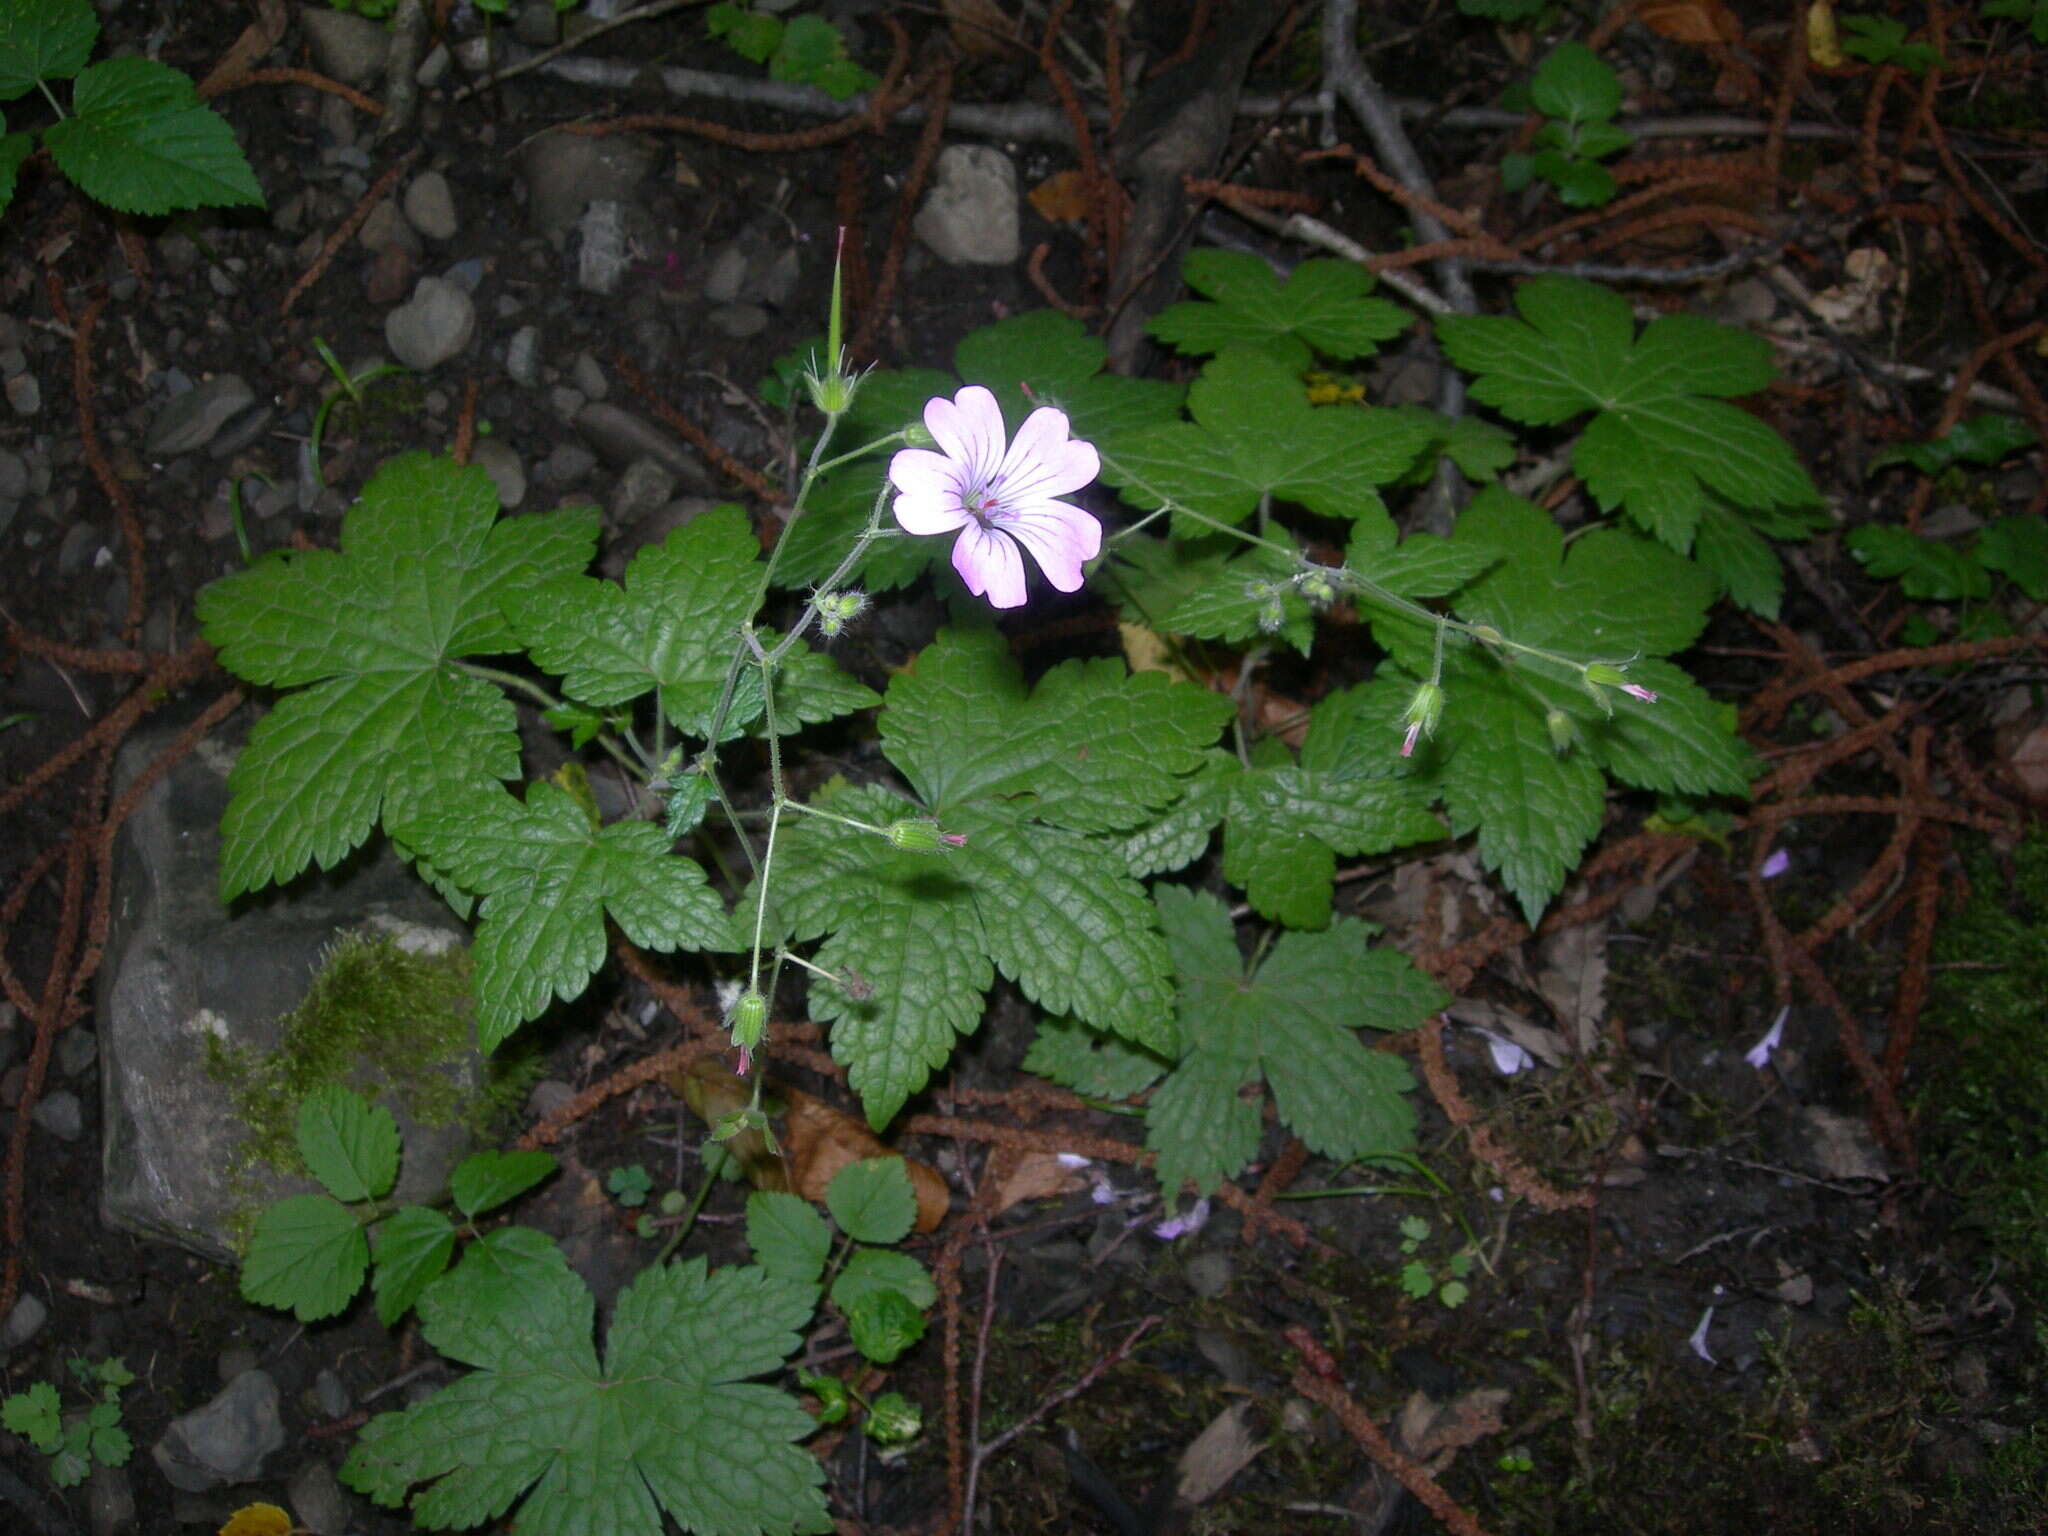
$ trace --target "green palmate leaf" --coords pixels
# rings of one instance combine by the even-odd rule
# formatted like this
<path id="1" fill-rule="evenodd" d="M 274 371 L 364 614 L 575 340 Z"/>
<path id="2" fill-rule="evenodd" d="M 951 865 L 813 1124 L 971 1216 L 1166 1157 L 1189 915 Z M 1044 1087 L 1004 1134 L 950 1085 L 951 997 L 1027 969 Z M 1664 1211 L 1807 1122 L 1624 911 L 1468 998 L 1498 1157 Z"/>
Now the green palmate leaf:
<path id="1" fill-rule="evenodd" d="M 1132 505 L 1151 510 L 1169 499 L 1220 522 L 1240 523 L 1268 496 L 1332 517 L 1386 518 L 1378 488 L 1399 479 L 1430 440 L 1430 429 L 1411 416 L 1369 408 L 1334 410 L 1311 406 L 1296 374 L 1261 348 L 1235 346 L 1212 360 L 1189 391 L 1188 407 L 1193 420 L 1153 426 L 1119 436 L 1104 459 L 1103 477 Z M 1175 532 L 1192 537 L 1202 526 L 1176 512 Z"/>
<path id="2" fill-rule="evenodd" d="M 392 1328 L 417 1301 L 428 1285 L 443 1273 L 454 1250 L 455 1230 L 446 1215 L 424 1206 L 404 1206 L 376 1228 L 373 1253 L 372 1287 L 377 1315 L 384 1327 Z"/>
<path id="3" fill-rule="evenodd" d="M 1244 889 L 1253 909 L 1270 920 L 1295 928 L 1321 928 L 1329 922 L 1336 858 L 1376 854 L 1442 837 L 1443 827 L 1426 808 L 1426 794 L 1405 779 L 1343 779 L 1290 767 L 1244 771 L 1230 787 L 1223 852 L 1223 875 Z"/>
<path id="4" fill-rule="evenodd" d="M 971 333 L 957 346 L 953 360 L 962 383 L 984 385 L 998 397 L 1012 433 L 1037 406 L 1054 405 L 1067 413 L 1074 437 L 1105 442 L 1137 429 L 1176 419 L 1183 395 L 1180 385 L 1106 374 L 1107 347 L 1078 321 L 1053 310 L 1040 310 L 1010 318 Z M 957 384 L 932 392 L 952 394 Z"/>
<path id="5" fill-rule="evenodd" d="M 885 1245 L 900 1241 L 911 1229 L 916 1213 L 915 1195 L 902 1157 L 874 1157 L 851 1163 L 835 1175 L 827 1191 L 826 1204 L 841 1231 L 858 1242 Z"/>
<path id="6" fill-rule="evenodd" d="M 46 1453 L 53 1452 L 62 1441 L 61 1403 L 56 1388 L 48 1382 L 39 1381 L 32 1384 L 23 1392 L 11 1395 L 0 1403 L 0 1427 L 28 1438 L 37 1449 Z"/>
<path id="7" fill-rule="evenodd" d="M 379 819 L 399 831 L 410 812 L 519 773 L 519 748 L 513 707 L 496 689 L 448 665 L 459 657 L 515 650 L 521 644 L 500 605 L 519 610 L 550 577 L 579 569 L 594 555 L 598 518 L 586 509 L 498 522 L 496 493 L 485 471 L 419 453 L 392 460 L 373 478 L 343 523 L 341 551 L 281 552 L 205 588 L 198 597 L 200 619 L 228 669 L 249 682 L 296 689 L 259 722 L 230 776 L 220 875 L 223 900 L 299 873 L 311 861 L 330 868 L 363 840 Z"/>
<path id="8" fill-rule="evenodd" d="M 523 1498 L 517 1518 L 522 1536 L 579 1536 L 592 1531 L 657 1536 L 664 1512 L 696 1536 L 759 1536 L 763 1532 L 829 1533 L 819 1465 L 795 1445 L 813 1424 L 788 1394 L 745 1380 L 783 1366 L 815 1306 L 816 1288 L 773 1278 L 755 1267 L 731 1267 L 710 1276 L 703 1258 L 649 1269 L 619 1297 L 602 1366 L 591 1342 L 594 1300 L 552 1243 L 537 1233 L 512 1227 L 473 1244 L 456 1270 L 431 1286 L 419 1305 L 424 1336 L 440 1352 L 479 1369 L 423 1404 L 372 1420 L 343 1469 L 342 1480 L 389 1508 L 409 1500 L 415 1522 L 427 1529 L 463 1529 L 497 1519 Z"/>
<path id="9" fill-rule="evenodd" d="M 1162 1054 L 1175 1049 L 1170 970 L 1143 888 L 1128 876 L 1119 857 L 1106 846 L 1055 828 L 1023 825 L 990 810 L 959 817 L 970 838 L 966 861 L 987 950 L 999 970 L 1043 1010 L 1068 1013 Z"/>
<path id="10" fill-rule="evenodd" d="M 1589 410 L 1597 412 L 1574 449 L 1572 465 L 1604 508 L 1622 507 L 1634 521 L 1681 554 L 1689 550 L 1711 492 L 1740 508 L 1766 511 L 1817 506 L 1819 493 L 1782 438 L 1768 426 L 1719 398 L 1756 392 L 1775 377 L 1766 340 L 1686 314 L 1659 318 L 1637 335 L 1626 300 L 1577 279 L 1541 278 L 1522 285 L 1515 297 L 1523 318 L 1446 316 L 1436 322 L 1437 333 L 1455 364 L 1478 375 L 1472 395 L 1517 422 L 1554 426 Z"/>
<path id="11" fill-rule="evenodd" d="M 1446 647 L 1442 680 L 1446 708 L 1435 737 L 1418 750 L 1414 787 L 1441 794 L 1457 834 L 1478 830 L 1481 857 L 1501 874 L 1533 921 L 1601 826 L 1606 774 L 1642 788 L 1695 795 L 1745 792 L 1752 762 L 1721 711 L 1676 667 L 1650 659 L 1682 648 L 1696 638 L 1713 595 L 1712 583 L 1697 567 L 1655 544 L 1619 530 L 1597 529 L 1573 541 L 1568 554 L 1555 522 L 1526 501 L 1492 489 L 1481 493 L 1460 519 L 1451 542 L 1491 551 L 1499 563 L 1456 596 L 1458 617 L 1576 660 L 1627 663 L 1627 676 L 1659 694 L 1654 706 L 1621 699 L 1611 715 L 1580 685 L 1576 673 L 1460 641 Z M 1392 751 L 1387 725 L 1432 667 L 1434 628 L 1402 616 L 1378 616 L 1374 631 L 1400 664 L 1351 701 L 1358 711 L 1357 758 Z M 1545 722 L 1553 708 L 1566 717 L 1575 746 L 1560 754 Z"/>
<path id="12" fill-rule="evenodd" d="M 1404 479 L 1421 484 L 1433 473 L 1439 456 L 1446 457 L 1471 481 L 1490 481 L 1515 461 L 1517 450 L 1514 437 L 1496 424 L 1468 415 L 1453 420 L 1422 405 L 1410 404 L 1382 408 L 1428 429 L 1431 441 Z"/>
<path id="13" fill-rule="evenodd" d="M 554 1171 L 557 1164 L 553 1155 L 535 1150 L 504 1152 L 482 1151 L 464 1159 L 450 1176 L 450 1195 L 457 1208 L 471 1220 L 525 1193 Z"/>
<path id="14" fill-rule="evenodd" d="M 302 1099 L 296 1119 L 296 1144 L 312 1175 L 340 1202 L 353 1203 L 383 1197 L 395 1182 L 399 1165 L 400 1142 L 396 1122 L 390 1111 L 345 1088 L 330 1083 L 314 1086 Z"/>
<path id="15" fill-rule="evenodd" d="M 1171 1064 L 1158 1054 L 1092 1030 L 1068 1017 L 1041 1018 L 1033 1042 L 1022 1064 L 1024 1070 L 1046 1078 L 1081 1095 L 1112 1100 L 1128 1098 L 1154 1083 Z"/>
<path id="16" fill-rule="evenodd" d="M 938 1295 L 937 1288 L 924 1266 L 911 1255 L 887 1248 L 858 1248 L 854 1252 L 832 1286 L 831 1300 L 846 1311 L 868 1294 L 885 1290 L 901 1295 L 915 1308 L 923 1309 L 934 1304 Z"/>
<path id="17" fill-rule="evenodd" d="M 92 65 L 78 76 L 74 93 L 75 115 L 44 129 L 43 141 L 59 168 L 90 196 L 123 212 L 152 215 L 205 206 L 264 205 L 263 193 L 227 122 L 199 102 L 192 80 L 180 72 L 148 58 L 128 57 Z"/>
<path id="18" fill-rule="evenodd" d="M 1243 1086 L 1264 1078 L 1284 1124 L 1315 1151 L 1338 1160 L 1402 1153 L 1414 1142 L 1415 1115 L 1405 1095 L 1413 1086 L 1407 1067 L 1396 1058 L 1366 1049 L 1357 1029 L 1409 1030 L 1449 998 L 1396 952 L 1371 947 L 1372 926 L 1346 918 L 1319 934 L 1283 934 L 1254 973 L 1246 974 L 1226 908 L 1212 896 L 1164 886 L 1156 894 L 1179 988 L 1182 1052 L 1176 1068 L 1151 1099 L 1146 1128 L 1163 1189 L 1175 1194 L 1190 1180 L 1204 1193 L 1239 1172 L 1257 1150 L 1260 1105 L 1241 1096 Z"/>
<path id="19" fill-rule="evenodd" d="M 368 1243 L 361 1225 L 348 1209 L 327 1195 L 301 1195 L 287 1198 L 267 1208 L 258 1217 L 242 1267 L 240 1286 L 243 1299 L 261 1305 L 291 1309 L 301 1323 L 336 1315 L 346 1307 L 362 1285 L 369 1261 Z"/>
<path id="20" fill-rule="evenodd" d="M 474 950 L 478 1033 L 487 1051 L 545 1008 L 552 996 L 567 1001 L 579 995 L 605 958 L 607 914 L 636 945 L 661 950 L 718 950 L 730 947 L 733 935 L 723 906 L 694 861 L 670 853 L 662 829 L 638 820 L 599 827 L 571 795 L 552 783 L 533 783 L 524 803 L 498 786 L 471 790 L 421 814 L 411 830 L 416 845 L 431 862 L 483 897 Z"/>
<path id="21" fill-rule="evenodd" d="M 785 1192 L 757 1191 L 749 1196 L 746 1209 L 746 1237 L 755 1261 L 767 1274 L 788 1282 L 814 1286 L 820 1281 L 832 1247 L 830 1227 L 806 1199 Z"/>
<path id="22" fill-rule="evenodd" d="M 1910 534 L 1899 528 L 1869 525 L 1851 530 L 1844 541 L 1871 576 L 1883 579 L 1897 579 L 1908 598 L 1942 601 L 1988 597 L 1992 585 L 1985 569 L 1975 560 L 1944 543 Z"/>
<path id="23" fill-rule="evenodd" d="M 2005 575 L 2033 601 L 2048 600 L 2048 520 L 2038 515 L 2002 517 L 1990 524 L 1981 535 L 1975 553 L 1978 562 L 1988 570 Z"/>
<path id="24" fill-rule="evenodd" d="M 0 103 L 18 98 L 35 88 L 37 82 L 72 76 L 84 69 L 101 27 L 89 0 L 12 0 L 0 13 Z"/>
<path id="25" fill-rule="evenodd" d="M 1557 47 L 1537 70 L 1531 82 L 1531 101 L 1545 115 L 1570 122 L 1602 122 L 1613 117 L 1621 105 L 1622 91 L 1617 74 L 1586 45 L 1570 41 Z"/>
<path id="26" fill-rule="evenodd" d="M 784 25 L 778 17 L 745 9 L 729 0 L 721 0 L 706 12 L 707 29 L 713 37 L 722 37 L 733 50 L 754 63 L 765 63 L 774 53 L 781 40 Z"/>
<path id="27" fill-rule="evenodd" d="M 1731 600 L 1743 609 L 1769 619 L 1777 618 L 1784 585 L 1782 565 L 1777 555 L 1748 518 L 1714 497 L 1702 507 L 1693 553 L 1700 566 L 1714 576 Z"/>
<path id="28" fill-rule="evenodd" d="M 4 211 L 11 202 L 17 184 L 19 169 L 34 150 L 33 135 L 22 132 L 10 133 L 0 133 L 0 211 Z M 5 128 L 4 118 L 0 118 L 0 130 Z"/>
<path id="29" fill-rule="evenodd" d="M 1390 529 L 1369 520 L 1356 526 L 1346 554 L 1345 566 L 1380 590 L 1404 598 L 1439 597 L 1454 592 L 1498 563 L 1499 555 L 1474 544 L 1460 544 L 1431 534 L 1411 534 L 1397 543 Z"/>
<path id="30" fill-rule="evenodd" d="M 951 1054 L 955 1038 L 978 1026 L 984 997 L 994 975 L 962 859 L 892 851 L 877 837 L 816 818 L 801 818 L 781 835 L 773 892 L 775 909 L 795 940 L 832 933 L 815 962 L 836 975 L 856 972 L 870 983 L 871 995 L 857 1000 L 834 986 L 813 981 L 810 998 L 812 1016 L 832 1025 L 831 1047 L 863 1101 L 871 1124 L 879 1129 Z M 837 813 L 885 826 L 918 808 L 878 790 L 860 789 L 823 797 L 820 802 Z"/>
<path id="31" fill-rule="evenodd" d="M 975 800 L 996 799 L 1051 823 L 1089 832 L 1130 827 L 1180 793 L 1179 776 L 1193 770 L 1232 714 L 1228 700 L 1155 673 L 1131 674 L 1120 660 L 1073 661 L 1055 667 L 1030 691 L 997 633 L 946 630 L 892 681 L 881 723 L 884 750 L 939 816 Z"/>
<path id="32" fill-rule="evenodd" d="M 1148 323 L 1150 333 L 1188 355 L 1210 355 L 1239 344 L 1261 345 L 1296 374 L 1308 367 L 1315 352 L 1340 361 L 1369 354 L 1411 324 L 1409 312 L 1390 302 L 1368 297 L 1376 280 L 1355 263 L 1326 259 L 1305 260 L 1283 282 L 1266 262 L 1247 254 L 1200 249 L 1187 256 L 1182 273 L 1187 285 L 1213 302 L 1172 304 Z"/>

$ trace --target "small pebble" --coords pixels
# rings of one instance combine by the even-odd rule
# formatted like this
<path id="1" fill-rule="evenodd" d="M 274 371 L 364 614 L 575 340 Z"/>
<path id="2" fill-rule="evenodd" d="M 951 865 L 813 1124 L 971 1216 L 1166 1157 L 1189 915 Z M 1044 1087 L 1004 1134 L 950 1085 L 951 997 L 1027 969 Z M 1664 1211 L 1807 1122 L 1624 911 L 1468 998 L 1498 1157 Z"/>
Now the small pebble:
<path id="1" fill-rule="evenodd" d="M 48 1308 L 39 1296 L 32 1291 L 24 1290 L 0 1328 L 0 1350 L 13 1350 L 29 1342 L 42 1328 L 48 1317 Z"/>
<path id="2" fill-rule="evenodd" d="M 38 1126 L 63 1142 L 76 1142 L 83 1134 L 82 1106 L 77 1094 L 62 1090 L 46 1095 L 38 1102 L 31 1117 Z"/>

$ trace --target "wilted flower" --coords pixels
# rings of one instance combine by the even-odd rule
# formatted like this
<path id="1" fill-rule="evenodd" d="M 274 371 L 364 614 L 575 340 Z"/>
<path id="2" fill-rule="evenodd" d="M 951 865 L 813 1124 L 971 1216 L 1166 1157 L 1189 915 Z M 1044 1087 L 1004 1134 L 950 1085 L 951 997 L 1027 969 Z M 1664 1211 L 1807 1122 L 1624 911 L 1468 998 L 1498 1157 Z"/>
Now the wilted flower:
<path id="1" fill-rule="evenodd" d="M 1768 1066 L 1774 1053 L 1781 1046 L 1783 1029 L 1789 1015 L 1790 1008 L 1788 1004 L 1781 1011 L 1774 1023 L 1763 1037 L 1745 1053 L 1745 1061 L 1755 1069 L 1761 1071 Z"/>
<path id="2" fill-rule="evenodd" d="M 1058 498 L 1087 486 L 1099 474 L 1099 455 L 1089 442 L 1069 439 L 1069 417 L 1051 406 L 1035 409 L 1006 448 L 1006 427 L 994 394 L 979 386 L 967 386 L 952 399 L 934 398 L 925 405 L 924 424 L 940 451 L 906 447 L 893 455 L 888 476 L 898 492 L 892 510 L 900 526 L 916 536 L 958 532 L 951 562 L 972 593 L 986 596 L 995 608 L 1014 608 L 1027 600 L 1021 548 L 1028 550 L 1056 589 L 1070 593 L 1082 585 L 1082 565 L 1101 552 L 1101 526 L 1091 514 Z"/>
<path id="3" fill-rule="evenodd" d="M 1157 1224 L 1153 1228 L 1154 1235 L 1163 1240 L 1170 1241 L 1200 1231 L 1210 1215 L 1210 1202 L 1206 1197 L 1200 1199 L 1186 1211 Z"/>

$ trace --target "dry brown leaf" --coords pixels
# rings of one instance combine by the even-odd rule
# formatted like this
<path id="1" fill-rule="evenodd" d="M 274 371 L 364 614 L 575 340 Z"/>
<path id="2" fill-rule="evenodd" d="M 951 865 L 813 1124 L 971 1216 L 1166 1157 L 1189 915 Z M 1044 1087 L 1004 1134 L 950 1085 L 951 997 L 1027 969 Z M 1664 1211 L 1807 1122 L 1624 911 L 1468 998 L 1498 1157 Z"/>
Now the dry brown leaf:
<path id="1" fill-rule="evenodd" d="M 1019 35 L 1019 21 L 994 0 L 942 0 L 942 8 L 947 18 L 949 33 L 954 44 L 968 56 L 986 57 L 1001 54 Z"/>
<path id="2" fill-rule="evenodd" d="M 802 1091 L 788 1090 L 783 1140 L 792 1192 L 821 1205 L 832 1179 L 846 1165 L 869 1158 L 902 1155 L 883 1143 L 863 1122 Z M 942 1176 L 927 1164 L 904 1158 L 917 1201 L 916 1231 L 931 1232 L 941 1224 L 950 1206 L 950 1193 Z"/>
<path id="3" fill-rule="evenodd" d="M 1036 211 L 1050 223 L 1082 221 L 1087 218 L 1091 205 L 1089 178 L 1076 168 L 1056 173 L 1042 181 L 1029 192 L 1028 199 Z"/>
<path id="4" fill-rule="evenodd" d="M 1606 1012 L 1607 944 L 1605 927 L 1597 922 L 1565 927 L 1542 941 L 1539 947 L 1541 969 L 1537 977 L 1538 990 L 1566 1027 L 1581 1054 L 1590 1054 L 1597 1044 Z"/>
<path id="5" fill-rule="evenodd" d="M 1443 1473 L 1454 1457 L 1456 1451 L 1502 1431 L 1501 1411 L 1511 1396 L 1506 1389 L 1489 1388 L 1470 1391 L 1440 1405 L 1420 1390 L 1410 1395 L 1395 1425 L 1397 1443 L 1411 1456 L 1427 1465 L 1434 1476 Z"/>
<path id="6" fill-rule="evenodd" d="M 1180 1457 L 1177 1468 L 1176 1502 L 1187 1507 L 1200 1506 L 1221 1491 L 1265 1446 L 1253 1436 L 1248 1421 L 1252 1406 L 1249 1402 L 1237 1402 L 1219 1413 Z"/>
<path id="7" fill-rule="evenodd" d="M 1742 26 L 1722 0 L 1651 0 L 1636 12 L 1636 19 L 1651 30 L 1671 40 L 1691 44 L 1727 44 L 1739 42 L 1742 37 Z"/>
<path id="8" fill-rule="evenodd" d="M 2010 758 L 2010 767 L 2029 797 L 2038 800 L 2048 800 L 2048 725 L 2041 725 L 2028 732 L 2015 747 Z"/>
<path id="9" fill-rule="evenodd" d="M 1118 627 L 1122 648 L 1129 666 L 1133 672 L 1157 671 L 1175 681 L 1188 682 L 1193 681 L 1174 659 L 1172 649 L 1166 638 L 1145 626 L 1119 620 Z"/>
<path id="10" fill-rule="evenodd" d="M 752 1086 L 731 1072 L 714 1056 L 703 1056 L 667 1076 L 666 1083 L 709 1127 L 747 1107 L 752 1101 Z M 788 1172 L 772 1141 L 760 1130 L 746 1130 L 724 1143 L 754 1188 L 780 1192 L 789 1189 Z"/>
<path id="11" fill-rule="evenodd" d="M 1806 27 L 1808 52 L 1811 62 L 1823 68 L 1841 68 L 1848 62 L 1842 49 L 1830 0 L 1814 0 L 1808 9 Z"/>
<path id="12" fill-rule="evenodd" d="M 1804 1112 L 1815 1161 L 1825 1177 L 1843 1180 L 1860 1179 L 1887 1180 L 1889 1175 L 1884 1156 L 1863 1121 L 1817 1106 L 1810 1106 Z"/>
<path id="13" fill-rule="evenodd" d="M 992 1215 L 998 1215 L 1023 1201 L 1063 1196 L 1087 1187 L 1088 1181 L 1078 1169 L 1068 1167 L 1053 1153 L 1034 1151 L 1023 1154 L 1019 1162 L 1000 1182 Z"/>

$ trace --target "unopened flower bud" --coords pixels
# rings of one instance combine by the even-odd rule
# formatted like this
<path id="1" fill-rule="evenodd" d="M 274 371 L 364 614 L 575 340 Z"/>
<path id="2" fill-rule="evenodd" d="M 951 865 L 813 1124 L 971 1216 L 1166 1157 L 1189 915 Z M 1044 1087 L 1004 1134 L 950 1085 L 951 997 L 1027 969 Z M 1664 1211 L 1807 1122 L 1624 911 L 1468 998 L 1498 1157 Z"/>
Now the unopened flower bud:
<path id="1" fill-rule="evenodd" d="M 1302 597 L 1312 604 L 1322 608 L 1334 602 L 1337 594 L 1335 584 L 1325 572 L 1319 570 L 1306 573 L 1297 578 L 1297 585 Z"/>
<path id="2" fill-rule="evenodd" d="M 906 425 L 902 430 L 902 440 L 907 446 L 928 448 L 934 446 L 935 440 L 930 432 L 920 420 Z"/>
<path id="3" fill-rule="evenodd" d="M 1481 624 L 1472 626 L 1470 632 L 1475 639 L 1488 646 L 1498 646 L 1504 638 L 1500 630 L 1492 626 Z"/>
<path id="4" fill-rule="evenodd" d="M 1553 750 L 1561 756 L 1569 751 L 1576 740 L 1576 726 L 1570 716 L 1560 709 L 1552 708 L 1546 712 L 1545 725 Z"/>
<path id="5" fill-rule="evenodd" d="M 966 835 L 945 833 L 936 819 L 927 817 L 900 819 L 885 829 L 885 835 L 892 846 L 900 850 L 918 853 L 933 853 L 944 847 L 960 847 L 966 843 Z"/>
<path id="6" fill-rule="evenodd" d="M 828 639 L 839 635 L 847 624 L 865 610 L 868 604 L 866 596 L 857 589 L 821 595 L 815 602 L 820 630 Z"/>
<path id="7" fill-rule="evenodd" d="M 1285 610 L 1279 596 L 1265 598 L 1260 605 L 1256 620 L 1259 630 L 1265 634 L 1276 634 L 1284 627 L 1286 620 Z"/>
<path id="8" fill-rule="evenodd" d="M 1582 668 L 1582 675 L 1585 682 L 1596 687 L 1622 687 L 1626 682 L 1626 675 L 1617 667 L 1606 663 L 1597 662 L 1585 664 Z"/>
<path id="9" fill-rule="evenodd" d="M 749 1051 L 759 1043 L 764 1033 L 767 1014 L 767 1003 L 763 994 L 756 988 L 750 987 L 739 996 L 734 1005 L 729 1021 L 729 1027 L 732 1043 L 743 1052 Z"/>
<path id="10" fill-rule="evenodd" d="M 1410 757 L 1423 736 L 1433 734 L 1443 709 L 1444 695 L 1440 686 L 1432 681 L 1419 684 L 1403 716 L 1406 727 L 1400 751 L 1402 758 Z"/>

